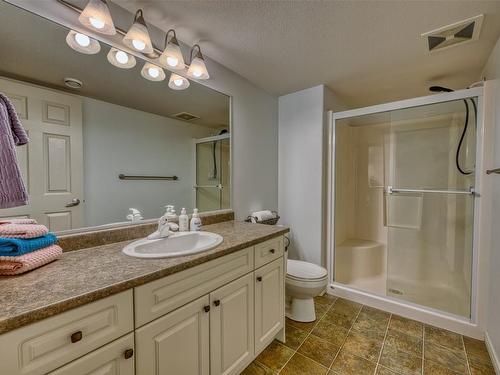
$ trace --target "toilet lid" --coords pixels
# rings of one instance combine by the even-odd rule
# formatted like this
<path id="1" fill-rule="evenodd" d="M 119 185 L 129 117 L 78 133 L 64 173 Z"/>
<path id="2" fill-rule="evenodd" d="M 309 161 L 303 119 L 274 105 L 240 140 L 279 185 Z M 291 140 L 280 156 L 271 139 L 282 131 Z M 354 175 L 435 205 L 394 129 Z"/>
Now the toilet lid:
<path id="1" fill-rule="evenodd" d="M 327 270 L 320 266 L 308 262 L 288 259 L 287 264 L 287 275 L 299 279 L 305 279 L 312 280 L 324 278 L 327 274 Z"/>

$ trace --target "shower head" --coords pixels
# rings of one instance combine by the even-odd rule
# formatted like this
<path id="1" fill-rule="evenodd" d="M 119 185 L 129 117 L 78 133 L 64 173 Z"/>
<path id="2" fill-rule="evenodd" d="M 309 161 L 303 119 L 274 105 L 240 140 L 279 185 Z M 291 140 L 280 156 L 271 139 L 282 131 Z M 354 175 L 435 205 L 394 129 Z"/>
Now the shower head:
<path id="1" fill-rule="evenodd" d="M 452 92 L 455 90 L 440 86 L 432 86 L 428 89 L 432 92 Z"/>

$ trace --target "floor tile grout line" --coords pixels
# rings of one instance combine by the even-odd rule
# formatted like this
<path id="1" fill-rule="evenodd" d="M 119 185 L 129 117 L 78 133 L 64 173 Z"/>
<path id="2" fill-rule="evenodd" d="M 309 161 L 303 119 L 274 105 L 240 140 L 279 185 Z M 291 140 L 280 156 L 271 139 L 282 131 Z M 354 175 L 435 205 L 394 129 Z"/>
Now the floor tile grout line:
<path id="1" fill-rule="evenodd" d="M 382 354 L 385 344 L 388 332 L 392 317 L 393 314 L 392 313 L 389 315 L 389 319 L 387 325 L 382 343 L 382 344 L 379 355 L 377 360 L 374 374 L 376 374 L 379 366 L 381 366 L 380 363 L 380 359 L 381 361 Z"/>
<path id="2" fill-rule="evenodd" d="M 344 346 L 355 322 L 356 322 L 364 306 L 365 305 L 361 304 L 360 308 L 356 316 L 352 322 L 345 338 L 337 353 L 334 357 L 332 363 L 331 363 L 329 368 L 329 372 L 332 371 L 332 367 L 336 359 L 340 353 Z"/>
<path id="3" fill-rule="evenodd" d="M 302 356 L 309 359 L 327 369 L 327 373 L 329 369 L 329 368 L 310 358 L 299 353 L 298 352 L 299 349 L 308 338 L 311 334 L 314 329 L 319 323 L 326 315 L 327 313 L 333 306 L 338 299 L 338 297 L 336 297 L 334 301 L 328 307 L 319 319 L 317 319 L 311 329 L 307 334 L 307 335 L 297 348 L 295 349 L 293 353 L 290 357 L 278 371 L 277 374 L 279 375 L 281 372 L 286 366 L 295 354 L 303 355 Z M 301 328 L 295 327 L 296 329 L 300 329 Z M 317 303 L 316 300 L 315 303 Z"/>
<path id="4" fill-rule="evenodd" d="M 465 344 L 464 336 L 462 335 L 461 334 L 461 339 L 463 348 L 465 355 L 467 367 L 468 374 L 470 374 L 472 373 L 470 368 L 469 357 L 466 349 Z"/>

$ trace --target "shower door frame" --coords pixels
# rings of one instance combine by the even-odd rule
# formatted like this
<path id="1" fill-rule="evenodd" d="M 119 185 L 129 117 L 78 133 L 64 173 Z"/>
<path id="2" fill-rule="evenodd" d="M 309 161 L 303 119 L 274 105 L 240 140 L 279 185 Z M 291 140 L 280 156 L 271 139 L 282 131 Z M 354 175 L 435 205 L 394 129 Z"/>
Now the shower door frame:
<path id="1" fill-rule="evenodd" d="M 481 305 L 478 301 L 479 231 L 478 225 L 480 221 L 481 209 L 480 199 L 484 145 L 483 100 L 483 87 L 467 89 L 431 95 L 339 112 L 329 112 L 328 130 L 327 175 L 327 211 L 326 242 L 327 246 L 328 291 L 333 294 L 353 300 L 411 318 L 427 322 L 440 327 L 478 338 L 482 337 L 482 332 L 479 326 L 478 317 L 482 315 L 480 311 Z M 472 254 L 471 307 L 471 317 L 467 318 L 446 312 L 385 295 L 379 295 L 368 292 L 334 280 L 335 244 L 335 152 L 336 132 L 337 120 L 410 108 L 459 100 L 477 97 L 477 116 L 475 178 L 474 215 Z"/>

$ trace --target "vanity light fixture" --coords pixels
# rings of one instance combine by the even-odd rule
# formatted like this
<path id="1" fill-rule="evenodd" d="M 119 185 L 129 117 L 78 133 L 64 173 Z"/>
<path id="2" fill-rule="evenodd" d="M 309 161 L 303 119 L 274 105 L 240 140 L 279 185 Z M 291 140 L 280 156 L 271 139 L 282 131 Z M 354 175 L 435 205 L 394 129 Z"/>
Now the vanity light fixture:
<path id="1" fill-rule="evenodd" d="M 192 47 L 190 55 L 191 60 L 187 75 L 192 78 L 202 80 L 209 79 L 209 76 L 200 47 L 197 43 Z M 193 59 L 193 52 L 197 49 L 196 54 Z"/>
<path id="2" fill-rule="evenodd" d="M 126 34 L 123 39 L 124 44 L 130 48 L 144 54 L 150 54 L 154 52 L 153 48 L 146 23 L 143 16 L 143 12 L 140 8 L 136 13 L 134 18 L 134 22 Z"/>
<path id="3" fill-rule="evenodd" d="M 145 64 L 141 71 L 141 75 L 146 79 L 157 82 L 160 81 L 164 80 L 166 77 L 165 73 L 162 68 L 156 65 L 149 63 L 145 63 Z"/>
<path id="4" fill-rule="evenodd" d="M 85 54 L 97 54 L 101 48 L 99 43 L 96 39 L 91 38 L 84 34 L 73 30 L 70 30 L 66 37 L 66 41 L 69 46 L 76 51 Z"/>
<path id="5" fill-rule="evenodd" d="M 187 89 L 190 85 L 190 84 L 189 80 L 175 73 L 172 73 L 170 77 L 168 85 L 171 89 L 176 90 L 182 90 Z"/>
<path id="6" fill-rule="evenodd" d="M 159 62 L 173 70 L 183 70 L 185 67 L 183 56 L 178 42 L 176 36 L 175 30 L 169 29 L 165 37 L 165 47 L 163 52 L 159 58 Z M 172 35 L 169 40 L 169 34 L 173 34 Z"/>
<path id="7" fill-rule="evenodd" d="M 112 47 L 108 53 L 107 56 L 108 61 L 113 65 L 119 68 L 128 69 L 133 68 L 136 64 L 136 60 L 134 56 L 127 53 L 116 48 Z"/>
<path id="8" fill-rule="evenodd" d="M 86 6 L 83 10 L 78 19 L 80 23 L 89 28 L 97 32 L 108 35 L 112 35 L 116 34 L 116 30 L 108 7 L 106 0 L 89 0 Z"/>

